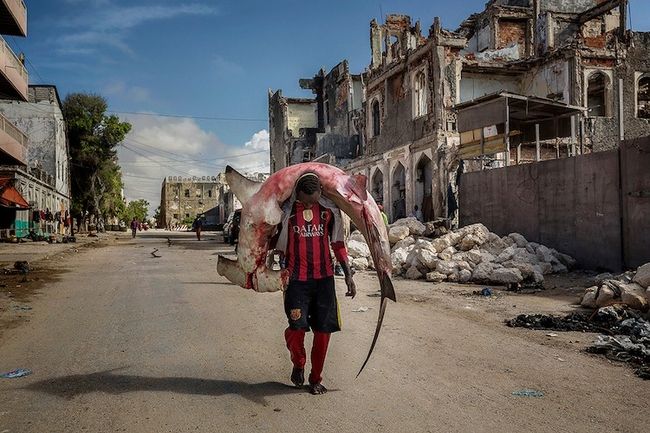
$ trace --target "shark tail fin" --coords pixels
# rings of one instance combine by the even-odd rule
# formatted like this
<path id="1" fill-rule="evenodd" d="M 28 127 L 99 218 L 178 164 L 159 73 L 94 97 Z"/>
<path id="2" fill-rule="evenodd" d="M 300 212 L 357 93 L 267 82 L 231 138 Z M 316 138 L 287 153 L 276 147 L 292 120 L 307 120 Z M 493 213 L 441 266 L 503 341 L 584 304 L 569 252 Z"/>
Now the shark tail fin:
<path id="1" fill-rule="evenodd" d="M 229 165 L 227 165 L 225 171 L 228 184 L 239 201 L 244 205 L 248 202 L 253 195 L 258 192 L 262 184 L 261 182 L 256 182 L 247 178 Z"/>

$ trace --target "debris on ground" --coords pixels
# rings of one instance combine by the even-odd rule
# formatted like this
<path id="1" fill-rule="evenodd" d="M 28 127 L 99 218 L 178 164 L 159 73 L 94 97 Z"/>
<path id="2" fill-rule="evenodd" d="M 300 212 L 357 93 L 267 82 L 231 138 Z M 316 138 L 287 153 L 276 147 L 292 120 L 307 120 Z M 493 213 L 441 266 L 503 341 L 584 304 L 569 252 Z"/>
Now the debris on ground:
<path id="1" fill-rule="evenodd" d="M 534 397 L 539 398 L 544 396 L 544 393 L 541 391 L 530 389 L 521 389 L 523 390 L 519 390 L 512 392 L 513 397 L 514 396 L 525 397 Z"/>
<path id="2" fill-rule="evenodd" d="M 0 377 L 10 379 L 23 377 L 32 374 L 32 371 L 28 369 L 19 368 L 5 373 L 0 374 Z"/>
<path id="3" fill-rule="evenodd" d="M 514 233 L 501 237 L 491 232 L 482 224 L 474 224 L 452 231 L 448 231 L 435 239 L 427 238 L 426 234 L 434 235 L 444 231 L 431 229 L 414 218 L 408 217 L 397 221 L 389 227 L 389 241 L 391 245 L 391 257 L 394 274 L 403 276 L 408 279 L 425 279 L 431 282 L 440 282 L 444 281 L 463 283 L 471 282 L 501 285 L 519 288 L 522 283 L 539 286 L 544 282 L 544 275 L 555 273 L 563 273 L 575 266 L 576 262 L 573 258 L 556 250 L 533 242 L 528 242 L 522 234 Z M 348 247 L 353 265 L 362 268 L 374 268 L 368 248 L 360 232 L 353 232 L 348 241 Z"/>
<path id="4" fill-rule="evenodd" d="M 361 306 L 356 309 L 353 309 L 352 312 L 367 312 L 369 309 L 369 307 Z"/>
<path id="5" fill-rule="evenodd" d="M 582 306 L 590 308 L 599 308 L 614 304 L 623 304 L 640 311 L 648 311 L 650 308 L 650 263 L 646 263 L 638 268 L 636 271 L 623 273 L 617 276 L 610 274 L 600 274 L 594 278 L 595 285 L 587 288 L 580 302 Z"/>
<path id="6" fill-rule="evenodd" d="M 602 334 L 596 340 L 586 351 L 592 353 L 603 354 L 609 359 L 627 363 L 636 368 L 635 373 L 641 378 L 650 379 L 650 322 L 643 318 L 640 312 L 623 305 L 617 305 L 600 308 L 593 313 L 582 313 L 576 312 L 562 317 L 558 316 L 539 314 L 521 314 L 505 323 L 511 327 L 524 327 L 529 329 L 544 330 L 567 331 L 594 332 Z"/>

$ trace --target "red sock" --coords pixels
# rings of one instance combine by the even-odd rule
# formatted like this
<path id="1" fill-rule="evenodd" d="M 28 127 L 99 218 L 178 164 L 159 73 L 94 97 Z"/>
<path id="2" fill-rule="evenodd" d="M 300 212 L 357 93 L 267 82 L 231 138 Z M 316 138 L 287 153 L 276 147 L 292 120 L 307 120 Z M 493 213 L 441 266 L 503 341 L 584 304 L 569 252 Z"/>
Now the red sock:
<path id="1" fill-rule="evenodd" d="M 318 332 L 314 331 L 314 336 L 311 354 L 311 359 L 312 369 L 309 378 L 309 384 L 319 384 L 322 380 L 322 373 L 331 333 Z"/>
<path id="2" fill-rule="evenodd" d="M 291 356 L 291 360 L 295 368 L 305 369 L 304 368 L 306 361 L 306 352 L 304 346 L 305 329 L 295 329 L 287 328 L 285 331 L 285 340 Z"/>

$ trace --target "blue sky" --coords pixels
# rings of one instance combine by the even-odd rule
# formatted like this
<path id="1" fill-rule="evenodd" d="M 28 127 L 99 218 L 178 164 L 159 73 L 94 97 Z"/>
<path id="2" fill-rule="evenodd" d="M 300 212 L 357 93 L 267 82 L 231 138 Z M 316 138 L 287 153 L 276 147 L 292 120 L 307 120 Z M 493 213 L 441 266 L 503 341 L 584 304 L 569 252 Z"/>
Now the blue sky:
<path id="1" fill-rule="evenodd" d="M 390 1 L 380 0 L 332 0 L 325 2 L 289 0 L 251 0 L 229 1 L 203 0 L 25 0 L 28 8 L 28 38 L 5 37 L 15 52 L 26 52 L 31 83 L 56 84 L 63 99 L 69 92 L 88 92 L 100 94 L 108 100 L 110 109 L 121 113 L 138 112 L 245 119 L 252 120 L 230 121 L 119 114 L 135 126 L 119 153 L 125 177 L 125 192 L 128 199 L 145 198 L 157 206 L 162 178 L 166 175 L 215 175 L 228 162 L 243 170 L 262 171 L 268 168 L 267 89 L 282 89 L 286 96 L 310 96 L 296 84 L 299 78 L 312 76 L 322 67 L 328 69 L 347 57 L 353 72 L 362 72 L 369 63 L 369 22 L 383 13 L 404 13 L 421 22 L 425 35 L 435 16 L 440 16 L 444 27 L 454 29 L 469 14 L 483 10 L 486 0 L 419 0 Z M 631 18 L 634 29 L 650 31 L 650 1 L 633 0 Z"/>

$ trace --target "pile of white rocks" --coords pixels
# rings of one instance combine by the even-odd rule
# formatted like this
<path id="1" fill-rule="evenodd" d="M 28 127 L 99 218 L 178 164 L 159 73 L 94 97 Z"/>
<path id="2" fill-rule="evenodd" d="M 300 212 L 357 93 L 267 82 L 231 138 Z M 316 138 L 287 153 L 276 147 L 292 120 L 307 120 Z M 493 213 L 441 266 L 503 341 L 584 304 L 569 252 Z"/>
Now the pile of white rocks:
<path id="1" fill-rule="evenodd" d="M 483 224 L 474 224 L 448 233 L 435 239 L 429 239 L 423 236 L 427 230 L 426 226 L 414 218 L 404 218 L 389 226 L 389 237 L 394 275 L 401 275 L 409 279 L 425 279 L 432 282 L 471 282 L 504 285 L 526 282 L 541 283 L 545 274 L 565 272 L 576 264 L 574 259 L 553 249 L 526 240 L 522 235 L 515 233 L 502 237 L 492 233 Z M 365 269 L 372 266 L 372 262 L 369 258 L 369 251 L 360 233 L 354 232 L 348 243 L 349 254 L 352 258 L 352 265 L 358 269 Z"/>
<path id="2" fill-rule="evenodd" d="M 590 308 L 600 308 L 615 304 L 625 304 L 634 309 L 642 311 L 648 311 L 650 304 L 650 263 L 646 263 L 638 268 L 635 272 L 630 272 L 615 276 L 608 274 L 602 274 L 595 277 L 595 285 L 586 289 L 586 291 L 581 301 L 581 305 Z"/>

